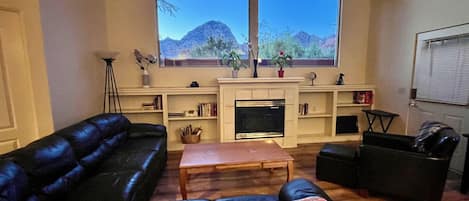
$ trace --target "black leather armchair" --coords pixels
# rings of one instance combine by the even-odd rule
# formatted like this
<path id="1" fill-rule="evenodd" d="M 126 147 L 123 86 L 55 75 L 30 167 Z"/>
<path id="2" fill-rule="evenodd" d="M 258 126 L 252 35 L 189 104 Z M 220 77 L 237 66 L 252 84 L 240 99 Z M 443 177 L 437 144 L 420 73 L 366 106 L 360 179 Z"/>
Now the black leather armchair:
<path id="1" fill-rule="evenodd" d="M 363 142 L 360 148 L 360 169 L 359 178 L 361 187 L 367 189 L 371 192 L 381 193 L 395 196 L 404 200 L 427 201 L 440 201 L 444 188 L 451 157 L 459 141 L 460 137 L 453 129 L 443 129 L 427 144 L 428 152 L 420 152 L 416 151 L 411 147 L 416 137 L 379 133 L 365 132 L 363 138 Z"/>

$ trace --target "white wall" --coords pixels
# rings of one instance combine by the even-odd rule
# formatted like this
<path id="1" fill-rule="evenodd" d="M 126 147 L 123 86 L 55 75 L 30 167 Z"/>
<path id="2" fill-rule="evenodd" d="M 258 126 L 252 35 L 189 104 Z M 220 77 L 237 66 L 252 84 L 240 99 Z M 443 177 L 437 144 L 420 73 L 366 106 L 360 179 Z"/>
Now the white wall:
<path id="1" fill-rule="evenodd" d="M 40 2 L 45 51 L 50 89 L 53 117 L 55 129 L 59 129 L 69 125 L 90 116 L 101 112 L 102 106 L 104 75 L 104 63 L 98 60 L 94 55 L 94 51 L 99 50 L 106 49 L 107 45 L 106 20 L 106 9 L 104 0 L 41 0 Z"/>
<path id="2" fill-rule="evenodd" d="M 367 82 L 377 84 L 377 92 L 375 99 L 377 108 L 380 108 L 394 112 L 399 113 L 400 117 L 392 124 L 390 131 L 400 133 L 405 132 L 405 123 L 412 77 L 415 39 L 417 33 L 444 27 L 461 24 L 469 22 L 469 16 L 468 11 L 469 5 L 469 1 L 464 0 L 372 0 L 371 7 L 368 55 Z"/>

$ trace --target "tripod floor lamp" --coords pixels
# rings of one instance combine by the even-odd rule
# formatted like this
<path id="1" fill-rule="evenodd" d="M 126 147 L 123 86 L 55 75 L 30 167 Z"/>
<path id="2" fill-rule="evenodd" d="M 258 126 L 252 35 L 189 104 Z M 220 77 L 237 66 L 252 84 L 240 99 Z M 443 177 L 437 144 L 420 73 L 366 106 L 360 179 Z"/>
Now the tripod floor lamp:
<path id="1" fill-rule="evenodd" d="M 103 112 L 104 113 L 122 113 L 117 84 L 113 69 L 112 63 L 116 57 L 120 53 L 111 51 L 100 51 L 95 54 L 106 63 L 106 68 L 104 88 Z"/>

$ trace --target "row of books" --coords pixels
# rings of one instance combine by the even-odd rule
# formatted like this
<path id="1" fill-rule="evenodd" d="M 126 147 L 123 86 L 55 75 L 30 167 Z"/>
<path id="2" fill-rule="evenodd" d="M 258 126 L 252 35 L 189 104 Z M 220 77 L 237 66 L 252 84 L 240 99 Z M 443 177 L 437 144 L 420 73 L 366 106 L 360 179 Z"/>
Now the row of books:
<path id="1" fill-rule="evenodd" d="M 217 115 L 217 104 L 215 103 L 200 103 L 198 106 L 198 115 L 202 117 L 218 116 Z"/>
<path id="2" fill-rule="evenodd" d="M 370 91 L 357 91 L 353 92 L 353 103 L 360 104 L 372 104 L 373 102 L 373 93 Z"/>
<path id="3" fill-rule="evenodd" d="M 153 102 L 149 103 L 142 103 L 142 108 L 145 110 L 162 110 L 163 108 L 162 99 L 162 95 L 158 95 L 154 98 Z"/>
<path id="4" fill-rule="evenodd" d="M 303 103 L 305 104 L 299 104 L 298 113 L 300 115 L 307 115 L 308 113 L 308 107 L 309 107 L 308 103 Z"/>

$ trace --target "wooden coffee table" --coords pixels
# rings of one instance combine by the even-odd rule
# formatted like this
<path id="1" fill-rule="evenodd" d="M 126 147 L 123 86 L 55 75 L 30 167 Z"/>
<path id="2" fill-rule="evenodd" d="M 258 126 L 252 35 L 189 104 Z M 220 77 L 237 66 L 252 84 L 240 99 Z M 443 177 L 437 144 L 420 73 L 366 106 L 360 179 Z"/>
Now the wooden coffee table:
<path id="1" fill-rule="evenodd" d="M 232 169 L 249 169 L 253 168 L 266 169 L 285 167 L 287 168 L 287 181 L 290 181 L 293 177 L 293 158 L 271 139 L 267 141 L 258 141 L 244 142 L 226 143 L 204 144 L 189 144 L 185 146 L 179 166 L 179 177 L 181 194 L 183 199 L 187 199 L 186 185 L 189 174 L 202 173 L 207 173 Z"/>

